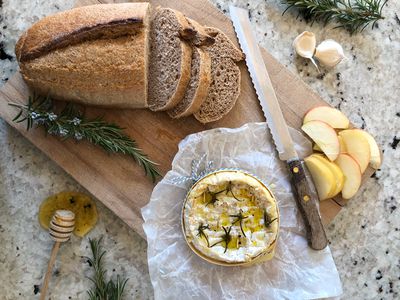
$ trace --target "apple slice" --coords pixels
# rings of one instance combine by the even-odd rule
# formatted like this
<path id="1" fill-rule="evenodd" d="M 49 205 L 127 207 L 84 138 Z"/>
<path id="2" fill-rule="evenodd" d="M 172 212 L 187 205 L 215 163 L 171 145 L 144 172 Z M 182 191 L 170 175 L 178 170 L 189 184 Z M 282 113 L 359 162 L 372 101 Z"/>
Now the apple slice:
<path id="1" fill-rule="evenodd" d="M 306 123 L 302 126 L 302 130 L 314 141 L 328 158 L 332 161 L 336 159 L 340 152 L 340 146 L 339 142 L 338 137 L 335 131 L 331 126 L 324 122 L 315 120 L 316 121 L 310 121 Z"/>
<path id="2" fill-rule="evenodd" d="M 328 167 L 334 176 L 336 183 L 336 187 L 333 192 L 329 194 L 329 198 L 331 198 L 335 196 L 341 192 L 343 188 L 345 179 L 343 173 L 339 167 L 334 163 L 330 161 L 324 156 L 321 154 L 313 154 L 312 157 L 315 157 Z"/>
<path id="3" fill-rule="evenodd" d="M 320 147 L 316 144 L 313 144 L 313 150 L 320 152 L 323 152 Z"/>
<path id="4" fill-rule="evenodd" d="M 361 185 L 361 179 L 362 177 L 360 167 L 354 158 L 347 154 L 340 154 L 335 162 L 343 172 L 345 178 L 343 187 L 342 192 L 342 197 L 345 199 L 350 199 L 356 194 L 359 189 Z"/>
<path id="5" fill-rule="evenodd" d="M 340 147 L 340 153 L 347 153 L 347 150 L 345 145 L 343 141 L 343 139 L 339 134 L 338 138 Z"/>
<path id="6" fill-rule="evenodd" d="M 345 146 L 343 142 L 343 140 L 341 136 L 338 136 L 339 143 L 340 147 L 340 153 L 347 153 Z M 323 152 L 320 147 L 316 144 L 313 144 L 313 150 L 319 152 Z"/>
<path id="7" fill-rule="evenodd" d="M 344 144 L 349 155 L 354 158 L 359 165 L 362 173 L 365 171 L 369 163 L 371 155 L 370 147 L 369 143 L 362 130 L 356 129 L 342 130 L 339 134 L 342 138 Z"/>
<path id="8" fill-rule="evenodd" d="M 369 164 L 370 164 L 372 168 L 376 169 L 380 169 L 379 168 L 381 164 L 381 156 L 379 148 L 374 138 L 367 132 L 363 130 L 359 130 L 364 136 L 367 140 L 369 144 L 370 150 L 370 155 L 371 153 Z"/>
<path id="9" fill-rule="evenodd" d="M 304 118 L 303 123 L 304 124 L 310 121 L 317 120 L 322 121 L 328 124 L 333 128 L 340 129 L 347 129 L 349 126 L 349 121 L 347 117 L 340 111 L 334 108 L 327 106 L 319 106 L 312 109 L 307 112 Z"/>
<path id="10" fill-rule="evenodd" d="M 333 174 L 327 166 L 315 157 L 311 156 L 304 159 L 304 160 L 307 167 L 310 172 L 317 191 L 320 200 L 324 200 L 329 198 L 331 194 L 335 191 L 336 187 L 336 181 Z"/>

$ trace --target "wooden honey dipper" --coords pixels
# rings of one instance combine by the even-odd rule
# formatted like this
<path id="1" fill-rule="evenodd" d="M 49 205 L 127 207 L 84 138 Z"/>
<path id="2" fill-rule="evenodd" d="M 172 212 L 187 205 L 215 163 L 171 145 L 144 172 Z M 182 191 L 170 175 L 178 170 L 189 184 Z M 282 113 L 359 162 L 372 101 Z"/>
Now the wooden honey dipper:
<path id="1" fill-rule="evenodd" d="M 49 233 L 51 237 L 55 242 L 52 249 L 48 266 L 42 286 L 40 293 L 40 300 L 44 300 L 45 298 L 53 266 L 61 243 L 69 240 L 72 233 L 75 227 L 75 214 L 68 210 L 57 210 L 53 216 L 49 228 Z"/>

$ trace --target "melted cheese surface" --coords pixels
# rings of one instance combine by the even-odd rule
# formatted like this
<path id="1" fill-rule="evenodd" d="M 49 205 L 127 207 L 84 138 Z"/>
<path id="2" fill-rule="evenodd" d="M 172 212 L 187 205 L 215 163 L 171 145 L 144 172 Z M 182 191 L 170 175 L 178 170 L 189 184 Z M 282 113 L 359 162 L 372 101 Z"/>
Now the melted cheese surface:
<path id="1" fill-rule="evenodd" d="M 208 175 L 196 183 L 189 192 L 183 208 L 183 222 L 186 238 L 190 245 L 207 258 L 228 263 L 245 263 L 272 252 L 276 241 L 279 225 L 279 216 L 275 199 L 267 187 L 254 177 L 241 171 L 218 171 Z"/>

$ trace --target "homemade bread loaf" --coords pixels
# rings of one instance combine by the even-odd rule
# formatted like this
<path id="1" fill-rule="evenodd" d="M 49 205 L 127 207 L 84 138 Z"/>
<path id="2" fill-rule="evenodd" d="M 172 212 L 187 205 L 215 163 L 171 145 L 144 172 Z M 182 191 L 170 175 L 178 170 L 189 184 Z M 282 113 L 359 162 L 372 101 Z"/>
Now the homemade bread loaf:
<path id="1" fill-rule="evenodd" d="M 194 114 L 195 118 L 201 122 L 206 123 L 216 121 L 220 119 L 228 113 L 233 108 L 240 93 L 240 81 L 241 77 L 240 70 L 236 63 L 244 59 L 244 55 L 223 32 L 216 28 L 206 27 L 205 29 L 207 33 L 214 36 L 215 40 L 214 44 L 206 48 L 207 52 L 210 54 L 211 60 L 212 79 L 206 100 L 202 104 L 199 111 Z"/>
<path id="2" fill-rule="evenodd" d="M 190 26 L 185 17 L 180 12 L 167 8 L 158 8 L 151 22 L 151 41 L 149 71 L 149 108 L 154 111 L 167 110 L 172 108 L 181 101 L 184 95 L 190 79 L 192 49 L 190 45 L 182 39 L 182 35 L 186 38 L 193 37 L 195 33 L 194 29 Z"/>
<path id="3" fill-rule="evenodd" d="M 122 4 L 102 4 L 77 8 L 46 17 L 36 23 L 22 35 L 16 46 L 16 53 L 20 66 L 21 74 L 28 84 L 38 92 L 59 99 L 82 102 L 86 104 L 130 108 L 140 108 L 147 107 L 147 90 L 149 39 L 149 3 L 124 3 Z"/>
<path id="4" fill-rule="evenodd" d="M 44 18 L 27 30 L 16 43 L 16 54 L 22 75 L 27 84 L 38 93 L 58 99 L 79 102 L 90 105 L 130 108 L 149 108 L 154 111 L 167 110 L 170 117 L 177 118 L 193 114 L 201 122 L 205 123 L 215 121 L 227 114 L 234 105 L 240 93 L 240 70 L 235 63 L 243 59 L 243 54 L 218 28 L 204 27 L 194 20 L 185 17 L 181 12 L 168 8 L 159 7 L 150 12 L 150 5 L 146 3 L 121 3 L 119 4 L 102 4 L 80 7 Z"/>
<path id="5" fill-rule="evenodd" d="M 191 75 L 190 80 L 183 98 L 172 110 L 168 111 L 169 116 L 173 118 L 177 118 L 187 116 L 195 112 L 197 112 L 204 101 L 206 99 L 211 81 L 211 60 L 209 54 L 205 51 L 198 47 L 194 47 L 193 49 L 191 67 Z"/>

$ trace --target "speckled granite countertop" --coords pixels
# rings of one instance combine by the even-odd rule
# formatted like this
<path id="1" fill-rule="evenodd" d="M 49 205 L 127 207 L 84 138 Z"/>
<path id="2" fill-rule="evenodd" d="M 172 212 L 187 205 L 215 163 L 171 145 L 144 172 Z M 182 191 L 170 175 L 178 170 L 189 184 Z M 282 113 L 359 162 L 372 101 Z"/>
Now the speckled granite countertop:
<path id="1" fill-rule="evenodd" d="M 366 129 L 376 137 L 384 152 L 385 159 L 382 167 L 338 216 L 327 229 L 333 253 L 344 287 L 343 299 L 400 299 L 400 183 L 400 103 L 400 5 L 398 1 L 390 0 L 384 9 L 385 20 L 379 22 L 379 27 L 373 30 L 369 28 L 360 34 L 350 36 L 347 32 L 316 24 L 311 27 L 293 13 L 281 14 L 285 7 L 277 0 L 231 1 L 211 0 L 226 13 L 230 2 L 249 9 L 260 43 L 293 72 L 297 74 L 327 101 L 342 110 L 358 126 Z M 47 233 L 40 229 L 36 216 L 40 201 L 50 194 L 65 190 L 84 190 L 76 182 L 0 118 L 0 270 L 1 299 L 37 299 L 35 286 L 41 283 L 51 246 Z M 153 293 L 147 270 L 146 242 L 130 229 L 98 201 L 100 219 L 97 226 L 88 237 L 104 236 L 104 243 L 107 250 L 107 267 L 109 275 L 120 273 L 130 278 L 127 288 L 127 298 L 144 299 L 152 298 Z M 0 0 L 0 68 L 1 86 L 17 69 L 13 51 L 16 39 L 23 30 L 43 16 L 71 7 L 74 0 L 32 1 Z M 92 285 L 85 277 L 91 272 L 84 256 L 89 255 L 88 240 L 74 237 L 71 243 L 63 247 L 56 264 L 50 290 L 51 299 L 86 299 L 86 290 Z M 348 60 L 333 70 L 326 70 L 320 77 L 311 65 L 294 57 L 291 43 L 295 36 L 304 30 L 314 31 L 319 41 L 331 37 L 343 44 Z"/>

